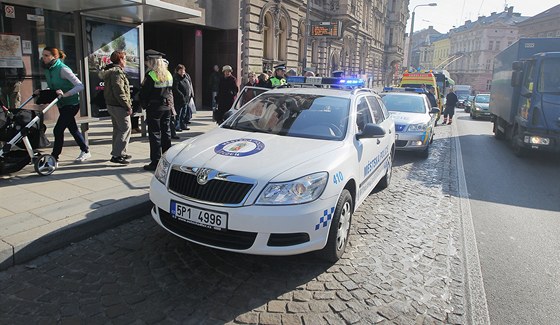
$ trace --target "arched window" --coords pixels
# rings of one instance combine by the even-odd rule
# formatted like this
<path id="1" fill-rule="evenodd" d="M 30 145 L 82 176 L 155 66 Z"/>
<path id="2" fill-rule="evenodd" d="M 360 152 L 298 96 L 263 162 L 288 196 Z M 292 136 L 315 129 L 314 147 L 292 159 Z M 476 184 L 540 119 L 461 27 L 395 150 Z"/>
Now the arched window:
<path id="1" fill-rule="evenodd" d="M 266 13 L 264 18 L 263 43 L 263 59 L 274 60 L 273 50 L 274 34 L 273 19 L 271 13 Z"/>
<path id="2" fill-rule="evenodd" d="M 306 48 L 305 44 L 306 38 L 306 32 L 305 23 L 301 21 L 299 28 L 299 36 L 298 47 L 299 45 L 298 54 L 298 61 L 303 64 L 304 59 L 307 55 L 307 53 L 305 53 Z"/>
<path id="3" fill-rule="evenodd" d="M 283 16 L 280 20 L 279 24 L 278 43 L 278 61 L 286 61 L 287 45 L 287 24 L 286 20 Z"/>

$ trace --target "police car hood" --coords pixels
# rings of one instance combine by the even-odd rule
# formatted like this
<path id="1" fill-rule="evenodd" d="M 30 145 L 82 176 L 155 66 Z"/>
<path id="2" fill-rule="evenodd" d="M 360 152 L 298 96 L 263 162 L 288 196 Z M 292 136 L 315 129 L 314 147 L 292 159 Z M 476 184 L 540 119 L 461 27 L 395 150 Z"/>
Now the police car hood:
<path id="1" fill-rule="evenodd" d="M 429 115 L 418 113 L 413 113 L 396 111 L 392 111 L 390 112 L 391 116 L 397 125 L 406 125 L 423 123 L 427 123 L 430 119 Z"/>
<path id="2" fill-rule="evenodd" d="M 173 156 L 171 164 L 189 167 L 203 167 L 240 176 L 245 176 L 256 179 L 270 180 L 290 169 L 296 169 L 302 176 L 315 172 L 326 170 L 326 164 L 322 166 L 321 161 L 332 159 L 332 152 L 343 145 L 343 141 L 330 141 L 284 136 L 262 133 L 255 133 L 217 128 L 182 144 L 183 148 L 174 156 L 176 149 L 172 147 L 169 153 Z M 313 170 L 306 170 L 306 166 L 313 165 Z"/>

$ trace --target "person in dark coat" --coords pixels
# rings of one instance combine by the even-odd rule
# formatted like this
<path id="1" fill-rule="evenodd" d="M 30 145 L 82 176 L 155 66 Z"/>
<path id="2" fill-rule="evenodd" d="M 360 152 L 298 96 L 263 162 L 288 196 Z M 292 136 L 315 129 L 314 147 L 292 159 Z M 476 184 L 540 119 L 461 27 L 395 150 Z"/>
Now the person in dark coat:
<path id="1" fill-rule="evenodd" d="M 429 85 L 428 87 L 427 85 L 428 92 L 426 95 L 430 103 L 430 105 L 433 109 L 433 107 L 438 107 L 437 100 L 435 96 L 435 89 L 433 86 Z"/>
<path id="2" fill-rule="evenodd" d="M 150 164 L 144 166 L 144 170 L 154 171 L 161 157 L 171 146 L 170 121 L 173 105 L 173 96 L 172 91 L 173 77 L 168 70 L 168 64 L 166 60 L 161 57 L 164 55 L 150 54 L 149 49 L 146 53 L 148 57 L 147 63 L 148 69 L 142 83 L 140 94 L 142 106 L 146 108 L 146 121 L 148 128 L 148 134 L 150 146 Z"/>
<path id="3" fill-rule="evenodd" d="M 220 81 L 219 88 L 217 96 L 218 108 L 215 115 L 215 120 L 217 124 L 221 124 L 224 120 L 224 114 L 232 107 L 236 95 L 239 90 L 236 79 L 232 74 L 232 67 L 226 64 L 222 69 L 224 76 Z"/>
<path id="4" fill-rule="evenodd" d="M 446 102 L 444 112 L 444 117 L 443 124 L 447 124 L 450 125 L 452 124 L 452 120 L 454 113 L 455 107 L 458 102 L 458 98 L 454 92 L 455 91 L 451 88 L 449 92 L 446 97 Z"/>
<path id="5" fill-rule="evenodd" d="M 188 126 L 192 113 L 189 108 L 188 104 L 193 94 L 192 82 L 190 76 L 186 73 L 186 69 L 184 65 L 180 64 L 176 67 L 173 79 L 173 91 L 174 105 L 177 115 L 175 123 L 172 127 L 174 127 L 176 131 L 189 130 Z"/>

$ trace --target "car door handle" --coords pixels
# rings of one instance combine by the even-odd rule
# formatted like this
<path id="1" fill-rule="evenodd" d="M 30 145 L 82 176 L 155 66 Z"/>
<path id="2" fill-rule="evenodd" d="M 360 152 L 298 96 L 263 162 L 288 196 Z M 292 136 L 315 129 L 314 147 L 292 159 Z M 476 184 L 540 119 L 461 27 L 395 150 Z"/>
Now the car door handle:
<path id="1" fill-rule="evenodd" d="M 379 145 L 381 143 L 380 139 L 377 139 L 377 144 Z"/>

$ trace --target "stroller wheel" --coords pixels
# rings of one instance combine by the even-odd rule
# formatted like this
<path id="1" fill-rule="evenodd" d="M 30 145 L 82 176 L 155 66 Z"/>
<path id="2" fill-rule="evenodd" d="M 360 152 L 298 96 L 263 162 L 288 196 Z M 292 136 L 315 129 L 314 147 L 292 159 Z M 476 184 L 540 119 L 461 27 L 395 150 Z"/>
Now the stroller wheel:
<path id="1" fill-rule="evenodd" d="M 57 166 L 57 162 L 55 158 L 51 155 L 47 154 L 43 155 L 40 155 L 37 159 L 36 158 L 34 164 L 34 168 L 37 173 L 42 176 L 46 176 L 50 175 L 56 170 Z"/>

